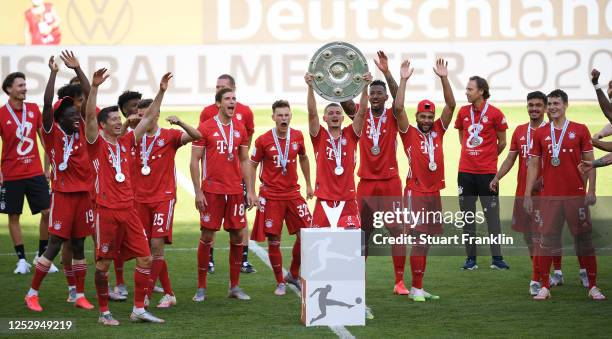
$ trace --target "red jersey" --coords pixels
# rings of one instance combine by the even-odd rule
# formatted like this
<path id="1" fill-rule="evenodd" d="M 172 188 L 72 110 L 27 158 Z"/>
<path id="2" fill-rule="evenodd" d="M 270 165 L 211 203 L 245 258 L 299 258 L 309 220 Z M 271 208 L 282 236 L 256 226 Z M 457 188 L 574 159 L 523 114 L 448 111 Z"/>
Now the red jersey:
<path id="1" fill-rule="evenodd" d="M 22 112 L 23 107 L 12 107 L 15 117 L 13 118 L 6 105 L 0 107 L 0 136 L 2 139 L 2 156 L 0 168 L 5 181 L 11 181 L 43 175 L 37 140 L 37 132 L 42 126 L 42 116 L 37 105 L 33 103 L 24 103 L 26 112 L 23 127 L 23 142 L 21 139 L 22 134 L 18 127 L 22 122 Z M 15 122 L 15 118 L 20 122 Z"/>
<path id="2" fill-rule="evenodd" d="M 553 156 L 550 123 L 536 130 L 533 142 L 533 146 L 528 154 L 531 156 L 538 156 L 542 161 L 542 171 L 543 183 L 542 196 L 582 196 L 586 195 L 585 180 L 578 170 L 577 166 L 581 162 L 583 153 L 593 151 L 593 147 L 590 133 L 586 125 L 573 122 L 569 122 L 568 126 L 560 147 L 559 158 L 560 162 L 559 166 L 552 166 L 551 161 Z M 561 135 L 562 129 L 554 128 L 557 143 Z"/>
<path id="3" fill-rule="evenodd" d="M 52 28 L 50 27 L 56 24 L 56 16 L 53 9 L 53 5 L 50 3 L 44 3 L 44 12 L 41 14 L 34 14 L 31 8 L 25 12 L 25 17 L 31 37 L 31 45 L 59 45 L 61 41 L 61 35 L 59 27 Z"/>
<path id="4" fill-rule="evenodd" d="M 159 135 L 146 136 L 146 144 L 147 152 L 150 146 L 151 148 L 147 163 L 150 170 L 148 176 L 142 173 L 143 164 L 142 153 L 142 140 L 135 140 L 132 132 L 130 134 L 134 144 L 132 156 L 134 160 L 131 173 L 133 177 L 135 200 L 141 203 L 147 203 L 160 202 L 175 199 L 176 195 L 176 177 L 175 156 L 178 149 L 183 145 L 181 139 L 183 132 L 177 129 L 173 129 L 159 128 Z"/>
<path id="5" fill-rule="evenodd" d="M 536 129 L 529 127 L 531 123 L 528 123 L 517 126 L 512 136 L 509 152 L 518 152 L 519 166 L 517 176 L 517 186 L 515 196 L 524 196 L 526 185 L 527 170 L 528 166 L 527 161 L 528 157 L 527 140 L 529 138 L 532 148 Z M 527 133 L 527 128 L 531 129 L 528 137 Z M 542 126 L 548 126 L 546 123 Z"/>
<path id="6" fill-rule="evenodd" d="M 254 115 L 252 111 L 249 106 L 237 102 L 234 111 L 234 115 L 232 119 L 234 125 L 240 124 L 243 125 L 249 138 L 254 134 Z M 213 105 L 206 106 L 202 111 L 200 115 L 200 124 L 201 124 L 210 119 L 211 119 L 219 113 L 219 107 L 215 104 L 211 104 Z M 202 145 L 202 139 L 193 142 L 193 144 L 200 146 Z"/>
<path id="7" fill-rule="evenodd" d="M 427 193 L 438 192 L 445 187 L 444 163 L 443 146 L 443 139 L 446 129 L 441 120 L 437 119 L 432 126 L 430 133 L 424 134 L 416 127 L 410 126 L 405 134 L 400 132 L 401 138 L 405 152 L 408 158 L 409 166 L 406 182 L 406 187 L 410 190 Z M 430 161 L 428 151 L 429 135 L 434 146 L 434 161 L 436 165 L 434 171 L 430 170 L 429 165 Z"/>
<path id="8" fill-rule="evenodd" d="M 110 152 L 117 154 L 117 144 L 112 144 L 105 139 L 101 131 L 95 141 L 87 145 L 88 154 L 93 165 L 96 176 L 95 186 L 96 188 L 96 201 L 98 205 L 113 209 L 133 208 L 133 204 L 134 194 L 131 181 L 131 168 L 133 161 L 130 150 L 134 141 L 130 139 L 128 134 L 117 138 L 119 148 L 121 172 L 124 177 L 124 181 L 119 183 L 116 179 L 116 171 L 113 165 L 113 160 Z"/>
<path id="9" fill-rule="evenodd" d="M 79 131 L 71 136 L 65 134 L 58 124 L 53 123 L 49 132 L 43 129 L 42 135 L 45 149 L 49 157 L 52 167 L 51 180 L 53 192 L 88 192 L 93 190 L 94 177 L 86 146 L 84 127 L 85 123 L 81 120 Z M 71 145 L 71 151 L 65 169 L 64 166 L 64 157 L 67 147 Z"/>
<path id="10" fill-rule="evenodd" d="M 380 117 L 373 116 L 374 120 L 373 126 L 368 110 L 365 115 L 365 121 L 362 131 L 362 136 L 359 141 L 359 147 L 360 161 L 358 171 L 358 176 L 364 179 L 384 180 L 398 176 L 397 151 L 397 143 L 398 125 L 392 108 L 387 108 Z M 378 144 L 380 151 L 379 155 L 374 155 L 371 150 L 374 145 L 373 135 L 379 122 L 381 121 L 380 134 Z M 356 109 L 359 110 L 359 105 L 356 105 Z"/>
<path id="11" fill-rule="evenodd" d="M 242 194 L 243 190 L 242 183 L 242 174 L 240 166 L 239 153 L 239 147 L 248 147 L 249 143 L 249 139 L 242 124 L 233 124 L 234 130 L 232 137 L 230 134 L 230 125 L 222 125 L 224 131 L 229 144 L 230 137 L 233 138 L 233 146 L 230 151 L 214 119 L 209 119 L 200 125 L 199 130 L 202 134 L 201 145 L 194 145 L 205 148 L 205 156 L 203 170 L 203 191 L 218 194 Z M 228 157 L 230 153 L 232 156 L 231 161 Z"/>
<path id="12" fill-rule="evenodd" d="M 459 167 L 459 172 L 473 173 L 478 174 L 495 174 L 497 171 L 497 162 L 498 158 L 497 147 L 497 132 L 506 130 L 508 127 L 506 120 L 502 112 L 497 108 L 489 104 L 486 112 L 484 116 L 480 117 L 482 111 L 488 102 L 484 101 L 482 106 L 474 110 L 474 119 L 473 123 L 482 125 L 482 129 L 479 133 L 478 140 L 480 144 L 476 146 L 472 144 L 472 133 L 474 128 L 470 115 L 470 110 L 473 105 L 467 105 L 460 108 L 455 123 L 455 128 L 462 131 L 462 145 Z"/>
<path id="13" fill-rule="evenodd" d="M 278 200 L 286 200 L 300 198 L 300 186 L 298 183 L 298 155 L 305 155 L 306 151 L 302 132 L 294 129 L 289 129 L 290 141 L 288 155 L 288 160 L 286 166 L 286 173 L 283 174 L 280 157 L 285 155 L 287 138 L 278 138 L 280 149 L 277 148 L 273 136 L 272 129 L 257 138 L 250 158 L 252 162 L 262 163 L 260 174 L 260 194 L 263 198 Z"/>
<path id="14" fill-rule="evenodd" d="M 335 139 L 334 143 L 338 148 L 338 142 L 341 142 L 341 165 L 343 169 L 343 173 L 339 175 L 335 175 L 336 163 L 331 139 L 328 130 L 320 125 L 318 136 L 311 136 L 316 161 L 317 171 L 314 194 L 319 198 L 326 200 L 339 201 L 355 200 L 356 194 L 354 178 L 354 172 L 356 160 L 356 153 L 359 137 L 355 132 L 352 124 L 343 128 L 341 138 Z"/>

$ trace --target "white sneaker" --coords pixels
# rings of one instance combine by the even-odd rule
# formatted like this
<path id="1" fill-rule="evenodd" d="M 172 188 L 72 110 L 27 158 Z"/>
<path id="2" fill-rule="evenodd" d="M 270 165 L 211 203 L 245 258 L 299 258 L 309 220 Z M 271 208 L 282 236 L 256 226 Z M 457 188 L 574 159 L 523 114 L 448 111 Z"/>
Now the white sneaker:
<path id="1" fill-rule="evenodd" d="M 157 285 L 155 285 L 153 289 L 153 292 L 156 293 L 163 293 L 165 292 L 163 288 L 161 286 Z"/>
<path id="2" fill-rule="evenodd" d="M 144 301 L 144 307 L 147 308 L 149 307 L 150 303 L 149 297 L 146 295 L 145 294 Z"/>
<path id="3" fill-rule="evenodd" d="M 26 274 L 30 272 L 31 265 L 24 259 L 19 259 L 16 265 L 16 269 L 14 270 L 14 274 Z"/>
<path id="4" fill-rule="evenodd" d="M 535 300 L 540 301 L 545 300 L 550 298 L 551 296 L 549 289 L 545 287 L 542 287 L 539 291 L 537 295 L 532 298 Z"/>
<path id="5" fill-rule="evenodd" d="M 579 274 L 579 278 L 584 288 L 588 288 L 589 284 L 587 273 L 586 271 L 580 271 Z"/>
<path id="6" fill-rule="evenodd" d="M 228 297 L 230 298 L 234 298 L 240 300 L 250 300 L 250 296 L 247 295 L 240 287 L 236 286 L 234 287 L 229 289 L 228 292 Z"/>
<path id="7" fill-rule="evenodd" d="M 549 278 L 550 286 L 553 287 L 557 286 L 561 286 L 564 284 L 563 273 L 561 272 L 554 272 L 554 273 L 550 275 L 550 280 Z"/>
<path id="8" fill-rule="evenodd" d="M 598 301 L 605 300 L 606 300 L 606 298 L 600 290 L 595 286 L 593 286 L 589 291 L 588 296 L 590 299 Z"/>
<path id="9" fill-rule="evenodd" d="M 540 283 L 535 281 L 531 281 L 529 287 L 529 292 L 531 296 L 537 296 L 541 288 L 541 284 Z"/>
<path id="10" fill-rule="evenodd" d="M 157 306 L 157 308 L 169 308 L 176 305 L 177 304 L 176 297 L 173 295 L 165 294 L 160 300 Z"/>
<path id="11" fill-rule="evenodd" d="M 274 290 L 274 294 L 278 296 L 282 296 L 286 294 L 286 284 L 284 283 L 279 283 L 275 291 Z"/>
<path id="12" fill-rule="evenodd" d="M 160 323 L 164 323 L 165 321 L 153 315 L 149 312 L 145 311 L 146 312 L 138 313 L 132 312 L 130 316 L 130 320 L 133 322 L 143 322 Z"/>

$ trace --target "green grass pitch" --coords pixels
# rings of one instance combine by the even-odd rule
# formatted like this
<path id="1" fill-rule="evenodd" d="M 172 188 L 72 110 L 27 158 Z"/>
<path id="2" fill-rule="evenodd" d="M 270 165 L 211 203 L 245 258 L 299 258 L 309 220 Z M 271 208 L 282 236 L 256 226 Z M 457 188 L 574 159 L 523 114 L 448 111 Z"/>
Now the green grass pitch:
<path id="1" fill-rule="evenodd" d="M 28 311 L 22 302 L 33 275 L 19 276 L 12 274 L 16 260 L 6 225 L 6 216 L 0 216 L 0 319 L 72 319 L 77 329 L 71 332 L 35 332 L 26 336 L 111 337 L 336 337 L 328 327 L 305 328 L 299 321 L 300 301 L 292 292 L 281 298 L 273 295 L 275 284 L 271 270 L 252 252 L 249 257 L 259 273 L 241 276 L 241 285 L 253 299 L 243 302 L 226 298 L 228 278 L 228 235 L 224 232 L 218 232 L 215 255 L 217 272 L 209 277 L 208 300 L 198 305 L 190 301 L 196 289 L 196 249 L 199 235 L 198 218 L 191 194 L 179 186 L 174 225 L 174 243 L 166 253 L 172 282 L 179 304 L 172 309 L 160 310 L 153 308 L 153 312 L 167 321 L 165 325 L 129 324 L 132 302 L 110 303 L 111 311 L 122 324 L 116 328 L 105 328 L 96 323 L 98 312 L 76 309 L 65 302 L 67 292 L 65 279 L 62 273 L 47 275 L 40 292 L 44 313 L 36 314 Z M 376 319 L 367 321 L 367 326 L 346 328 L 356 337 L 494 337 L 552 336 L 557 337 L 607 337 L 612 329 L 612 301 L 594 302 L 587 299 L 585 289 L 579 286 L 576 257 L 564 257 L 565 286 L 552 289 L 553 300 L 541 303 L 533 302 L 527 293 L 531 267 L 529 257 L 506 257 L 511 270 L 501 272 L 488 269 L 488 258 L 480 257 L 481 268 L 473 272 L 461 272 L 464 257 L 429 257 L 424 283 L 425 288 L 441 296 L 441 300 L 416 304 L 405 298 L 392 295 L 393 273 L 391 259 L 387 257 L 370 257 L 367 262 L 367 281 L 366 302 L 373 310 Z M 459 155 L 457 132 L 451 127 L 445 137 L 445 154 L 446 188 L 442 195 L 456 195 L 456 177 Z M 568 118 L 587 124 L 592 134 L 602 128 L 606 122 L 597 105 L 570 106 Z M 26 208 L 21 221 L 30 262 L 37 247 L 39 218 L 31 216 Z M 608 257 L 599 257 L 599 287 L 612 298 L 612 260 Z M 528 120 L 524 107 L 502 106 L 509 122 L 508 143 L 515 126 Z M 255 111 L 256 137 L 273 126 L 269 108 Z M 612 192 L 610 168 L 598 171 L 597 196 L 609 196 Z M 92 303 L 96 304 L 93 278 L 92 243 L 87 241 L 89 267 L 85 293 Z M 178 171 L 189 177 L 188 163 L 191 149 L 188 145 L 179 151 L 176 161 Z M 501 183 L 501 195 L 512 196 L 516 183 L 516 166 Z M 291 127 L 301 129 L 307 138 L 307 118 L 304 110 L 295 108 Z M 284 267 L 288 267 L 294 238 L 285 235 L 282 242 Z M 200 113 L 194 112 L 163 112 L 162 118 L 171 114 L 178 114 L 184 121 L 195 124 Z M 397 157 L 403 182 L 407 171 L 407 160 L 400 146 Z M 125 276 L 132 296 L 134 262 L 127 262 Z M 307 140 L 313 177 L 314 182 L 314 158 L 310 144 Z M 406 284 L 410 286 L 410 270 L 406 265 Z M 152 305 L 156 305 L 159 295 L 154 294 Z M 414 114 L 409 112 L 410 121 L 414 122 Z M 596 151 L 596 157 L 603 156 L 602 152 Z M 109 278 L 114 285 L 114 273 Z M 54 262 L 61 268 L 58 257 Z M 413 112 L 413 104 L 406 108 Z M 254 219 L 250 211 L 249 222 Z M 499 166 L 507 151 L 500 158 Z"/>

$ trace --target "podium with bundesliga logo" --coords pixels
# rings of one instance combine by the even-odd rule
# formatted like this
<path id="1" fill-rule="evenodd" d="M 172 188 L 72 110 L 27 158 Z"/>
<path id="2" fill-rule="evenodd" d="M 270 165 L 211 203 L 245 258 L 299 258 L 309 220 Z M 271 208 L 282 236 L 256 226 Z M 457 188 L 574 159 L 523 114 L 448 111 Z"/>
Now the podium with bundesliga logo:
<path id="1" fill-rule="evenodd" d="M 357 229 L 347 230 L 335 227 L 332 220 L 332 228 L 310 228 L 301 230 L 301 254 L 302 262 L 301 269 L 302 301 L 301 320 L 307 326 L 328 326 L 365 325 L 365 259 L 361 254 L 361 230 Z"/>

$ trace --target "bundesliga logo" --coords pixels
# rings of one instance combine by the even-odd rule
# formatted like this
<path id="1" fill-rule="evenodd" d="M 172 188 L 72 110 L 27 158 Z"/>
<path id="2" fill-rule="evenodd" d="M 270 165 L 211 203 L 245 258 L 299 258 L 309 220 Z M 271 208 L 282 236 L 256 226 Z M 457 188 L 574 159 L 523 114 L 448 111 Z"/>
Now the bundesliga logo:
<path id="1" fill-rule="evenodd" d="M 432 138 L 436 138 L 437 137 L 437 133 L 434 131 L 432 131 L 431 134 Z"/>
<path id="2" fill-rule="evenodd" d="M 33 112 L 29 111 L 28 114 L 29 117 L 31 118 L 35 117 L 34 116 Z"/>

